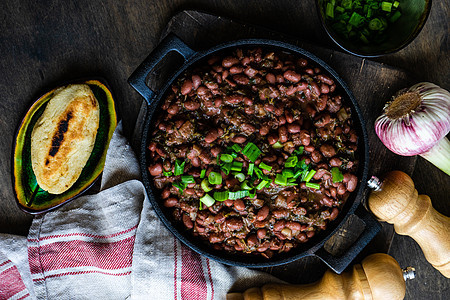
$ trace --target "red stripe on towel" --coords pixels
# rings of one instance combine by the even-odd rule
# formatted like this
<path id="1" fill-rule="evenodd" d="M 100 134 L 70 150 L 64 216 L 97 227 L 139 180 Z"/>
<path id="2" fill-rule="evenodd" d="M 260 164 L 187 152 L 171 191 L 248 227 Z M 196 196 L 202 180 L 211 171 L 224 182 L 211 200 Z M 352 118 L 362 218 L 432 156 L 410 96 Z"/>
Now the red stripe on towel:
<path id="1" fill-rule="evenodd" d="M 208 272 L 209 280 L 211 287 L 211 300 L 215 299 L 214 298 L 214 284 L 212 278 L 211 270 L 210 266 L 209 259 L 206 259 L 207 268 Z"/>
<path id="2" fill-rule="evenodd" d="M 177 249 L 177 241 L 174 237 L 174 300 L 177 300 L 177 288 L 178 283 L 177 281 L 177 277 L 178 269 L 177 271 L 178 266 L 177 262 L 177 254 L 178 256 Z"/>
<path id="3" fill-rule="evenodd" d="M 134 236 L 112 243 L 89 242 L 77 240 L 57 242 L 38 247 L 29 247 L 29 261 L 31 273 L 35 274 L 44 272 L 54 270 L 78 267 L 94 267 L 102 269 L 109 270 L 131 267 L 134 241 L 136 236 Z"/>
<path id="4" fill-rule="evenodd" d="M 182 246 L 181 249 L 182 256 L 181 277 L 181 299 L 196 300 L 207 300 L 207 286 L 204 274 L 203 269 L 202 263 L 200 255 L 191 250 L 184 246 Z"/>
<path id="5" fill-rule="evenodd" d="M 0 273 L 0 299 L 7 299 L 26 289 L 26 287 L 23 282 L 19 272 L 16 266 L 12 266 L 12 267 Z"/>
<path id="6" fill-rule="evenodd" d="M 69 237 L 80 236 L 93 238 L 100 239 L 104 239 L 111 238 L 127 233 L 136 229 L 138 225 L 135 226 L 129 229 L 116 233 L 108 235 L 97 235 L 85 233 L 73 233 L 57 235 L 53 235 L 41 237 L 38 239 L 28 239 L 28 242 L 35 242 L 52 239 L 56 238 Z"/>
<path id="7" fill-rule="evenodd" d="M 1 267 L 9 263 L 11 263 L 11 260 L 7 259 L 9 260 L 3 262 L 3 263 L 0 264 L 0 268 Z"/>

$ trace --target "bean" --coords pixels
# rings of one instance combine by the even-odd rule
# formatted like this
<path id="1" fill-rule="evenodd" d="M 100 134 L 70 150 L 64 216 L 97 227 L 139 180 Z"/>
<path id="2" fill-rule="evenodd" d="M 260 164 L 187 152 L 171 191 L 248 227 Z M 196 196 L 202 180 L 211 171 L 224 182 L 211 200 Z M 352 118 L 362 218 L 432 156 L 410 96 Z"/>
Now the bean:
<path id="1" fill-rule="evenodd" d="M 278 141 L 279 137 L 277 134 L 273 133 L 269 135 L 268 138 L 268 143 L 271 145 L 275 144 Z"/>
<path id="2" fill-rule="evenodd" d="M 223 213 L 221 212 L 218 213 L 218 214 L 214 216 L 214 222 L 219 224 L 223 223 L 226 219 Z"/>
<path id="3" fill-rule="evenodd" d="M 185 80 L 181 88 L 181 93 L 182 95 L 186 95 L 190 93 L 193 87 L 193 83 L 192 81 L 188 79 L 189 80 Z"/>
<path id="4" fill-rule="evenodd" d="M 234 204 L 234 201 L 229 199 L 228 199 L 223 202 L 225 206 L 230 207 Z M 221 189 L 222 185 L 219 185 L 221 186 L 221 187 L 217 189 Z"/>
<path id="5" fill-rule="evenodd" d="M 320 150 L 325 157 L 332 157 L 336 155 L 336 151 L 333 146 L 326 144 L 324 144 L 320 146 Z"/>
<path id="6" fill-rule="evenodd" d="M 224 240 L 224 236 L 216 233 L 212 233 L 209 237 L 209 242 L 212 243 L 219 243 L 223 241 Z"/>
<path id="7" fill-rule="evenodd" d="M 193 85 L 193 89 L 195 90 L 201 85 L 202 81 L 201 77 L 197 75 L 194 75 L 191 77 Z"/>
<path id="8" fill-rule="evenodd" d="M 183 222 L 186 228 L 191 229 L 193 228 L 193 223 L 189 216 L 190 215 L 183 214 L 182 219 Z"/>
<path id="9" fill-rule="evenodd" d="M 321 95 L 316 101 L 316 106 L 318 111 L 324 111 L 327 106 L 328 101 L 328 97 L 325 93 L 324 95 Z"/>
<path id="10" fill-rule="evenodd" d="M 151 152 L 155 152 L 156 151 L 157 143 L 155 142 L 151 142 L 148 147 L 148 148 Z"/>
<path id="11" fill-rule="evenodd" d="M 330 166 L 334 167 L 338 167 L 342 165 L 342 163 L 341 159 L 337 158 L 338 157 L 334 157 L 332 158 L 331 158 L 329 162 Z"/>
<path id="12" fill-rule="evenodd" d="M 274 84 L 275 84 L 276 80 L 276 78 L 274 74 L 270 73 L 269 73 L 266 75 L 266 79 L 269 83 Z"/>
<path id="13" fill-rule="evenodd" d="M 249 82 L 250 81 L 248 77 L 244 75 L 240 74 L 238 74 L 233 76 L 233 80 L 237 83 L 243 85 L 247 85 Z"/>
<path id="14" fill-rule="evenodd" d="M 322 82 L 326 84 L 332 86 L 330 85 L 334 85 L 334 81 L 326 75 L 322 74 L 318 74 L 320 75 L 317 75 L 317 79 Z"/>
<path id="15" fill-rule="evenodd" d="M 248 106 L 252 105 L 253 104 L 253 100 L 252 99 L 248 97 L 244 97 L 244 104 Z"/>
<path id="16" fill-rule="evenodd" d="M 286 226 L 292 230 L 295 231 L 300 231 L 301 229 L 301 224 L 299 222 L 291 221 L 289 222 L 287 222 Z"/>
<path id="17" fill-rule="evenodd" d="M 275 108 L 272 104 L 266 104 L 265 103 L 264 108 L 267 112 L 273 112 Z"/>
<path id="18" fill-rule="evenodd" d="M 346 190 L 345 184 L 343 183 L 339 183 L 336 188 L 337 188 L 337 194 L 340 195 L 341 195 L 345 194 Z"/>
<path id="19" fill-rule="evenodd" d="M 162 165 L 161 163 L 157 163 L 153 165 L 148 168 L 151 175 L 153 176 L 157 176 L 161 174 L 163 170 Z"/>
<path id="20" fill-rule="evenodd" d="M 315 231 L 307 231 L 306 234 L 309 239 L 313 237 L 315 235 Z"/>
<path id="21" fill-rule="evenodd" d="M 267 233 L 267 229 L 266 229 L 260 228 L 262 229 L 258 229 L 257 232 L 257 237 L 260 239 L 264 239 L 266 237 Z"/>
<path id="22" fill-rule="evenodd" d="M 292 133 L 297 133 L 301 131 L 300 125 L 294 123 L 292 124 L 288 124 L 287 127 L 289 132 Z"/>
<path id="23" fill-rule="evenodd" d="M 310 133 L 306 130 L 301 130 L 300 133 L 300 139 L 302 143 L 302 145 L 307 146 L 310 144 Z"/>
<path id="24" fill-rule="evenodd" d="M 244 211 L 246 207 L 244 201 L 242 199 L 238 199 L 234 201 L 234 208 L 239 211 Z"/>
<path id="25" fill-rule="evenodd" d="M 251 247 L 255 246 L 258 242 L 257 236 L 253 234 L 254 235 L 250 235 L 247 239 L 246 242 L 249 247 Z"/>
<path id="26" fill-rule="evenodd" d="M 172 104 L 172 106 L 171 104 L 167 110 L 168 113 L 172 115 L 174 115 L 178 113 L 180 109 L 180 106 L 177 104 Z"/>
<path id="27" fill-rule="evenodd" d="M 277 218 L 285 218 L 289 216 L 289 211 L 286 209 L 277 209 L 272 212 L 276 219 Z"/>
<path id="28" fill-rule="evenodd" d="M 310 145 L 306 146 L 305 145 L 304 150 L 308 152 L 313 152 L 315 150 L 314 146 Z"/>
<path id="29" fill-rule="evenodd" d="M 254 76 L 258 74 L 258 71 L 254 69 L 249 66 L 244 70 L 244 72 L 248 77 L 253 78 Z"/>
<path id="30" fill-rule="evenodd" d="M 298 207 L 293 210 L 294 214 L 299 215 L 306 215 L 307 212 L 305 208 L 303 207 Z"/>
<path id="31" fill-rule="evenodd" d="M 281 232 L 281 233 L 289 239 L 293 238 L 292 237 L 292 230 L 290 228 L 286 227 L 282 229 Z"/>
<path id="32" fill-rule="evenodd" d="M 242 135 L 238 135 L 231 138 L 232 143 L 233 142 L 239 144 L 243 143 L 248 139 L 244 136 Z"/>
<path id="33" fill-rule="evenodd" d="M 258 246 L 256 250 L 259 252 L 263 252 L 267 250 L 270 246 L 270 242 L 269 241 L 265 241 L 264 243 Z"/>
<path id="34" fill-rule="evenodd" d="M 222 66 L 228 68 L 229 68 L 238 63 L 239 63 L 239 60 L 237 58 L 229 56 L 230 57 L 225 57 L 222 61 Z"/>
<path id="35" fill-rule="evenodd" d="M 329 207 L 332 207 L 333 203 L 333 200 L 327 196 L 324 196 L 321 201 L 322 204 Z"/>
<path id="36" fill-rule="evenodd" d="M 295 238 L 301 242 L 303 242 L 307 241 L 307 235 L 304 233 L 300 233 L 295 236 Z"/>
<path id="37" fill-rule="evenodd" d="M 311 160 L 316 163 L 320 162 L 323 157 L 322 157 L 321 153 L 317 150 L 316 150 L 311 153 Z"/>
<path id="38" fill-rule="evenodd" d="M 225 98 L 225 102 L 226 102 L 230 104 L 237 104 L 243 101 L 243 96 L 241 95 L 229 95 L 231 96 L 226 96 Z"/>
<path id="39" fill-rule="evenodd" d="M 290 96 L 291 95 L 295 94 L 297 91 L 297 87 L 296 87 L 292 85 L 291 86 L 290 85 L 286 91 L 286 95 Z"/>
<path id="40" fill-rule="evenodd" d="M 242 220 L 237 218 L 228 218 L 225 222 L 226 225 L 228 229 L 233 230 L 238 230 L 242 228 L 243 226 L 244 225 Z"/>
<path id="41" fill-rule="evenodd" d="M 280 220 L 276 222 L 273 226 L 273 230 L 276 231 L 281 231 L 285 226 L 285 222 L 284 220 Z"/>
<path id="42" fill-rule="evenodd" d="M 230 178 L 232 177 L 225 179 L 225 184 L 228 189 L 229 189 L 237 185 L 239 185 L 239 183 L 238 179 L 234 178 Z"/>
<path id="43" fill-rule="evenodd" d="M 244 69 L 242 68 L 244 67 L 238 66 L 232 66 L 229 71 L 231 75 L 232 74 L 237 74 L 242 73 Z"/>
<path id="44" fill-rule="evenodd" d="M 308 61 L 306 59 L 302 58 L 301 58 L 297 60 L 297 64 L 301 67 L 306 67 L 308 63 Z"/>
<path id="45" fill-rule="evenodd" d="M 215 157 L 217 157 L 222 151 L 222 150 L 220 146 L 216 146 L 212 148 L 211 149 L 211 154 Z"/>
<path id="46" fill-rule="evenodd" d="M 241 131 L 248 135 L 253 134 L 251 133 L 255 132 L 256 128 L 252 125 L 248 123 L 243 123 L 241 126 Z"/>
<path id="47" fill-rule="evenodd" d="M 205 138 L 205 142 L 209 144 L 213 142 L 219 137 L 219 133 L 217 129 L 212 129 L 206 134 Z"/>
<path id="48" fill-rule="evenodd" d="M 169 198 L 164 201 L 164 206 L 167 207 L 175 207 L 178 203 L 178 199 L 176 198 Z"/>
<path id="49" fill-rule="evenodd" d="M 269 214 L 270 209 L 269 208 L 268 206 L 263 206 L 258 212 L 256 218 L 258 221 L 262 221 L 266 219 Z"/>
<path id="50" fill-rule="evenodd" d="M 187 101 L 184 103 L 184 107 L 188 110 L 193 111 L 197 110 L 200 106 L 200 103 L 199 103 L 195 101 Z"/>
<path id="51" fill-rule="evenodd" d="M 320 90 L 318 84 L 316 82 L 312 81 L 311 83 L 310 81 L 311 91 L 317 96 L 321 95 L 320 94 Z"/>
<path id="52" fill-rule="evenodd" d="M 188 188 L 184 190 L 184 193 L 188 195 L 195 195 L 195 190 L 192 188 Z"/>
<path id="53" fill-rule="evenodd" d="M 284 126 L 280 126 L 282 127 L 279 127 L 278 131 L 279 137 L 279 141 L 282 143 L 284 143 L 288 141 L 288 132 L 286 127 Z"/>
<path id="54" fill-rule="evenodd" d="M 344 175 L 344 182 L 346 182 L 346 186 L 348 191 L 351 192 L 353 192 L 356 188 L 358 181 L 357 177 L 356 176 L 352 174 L 347 173 L 345 174 Z"/>
<path id="55" fill-rule="evenodd" d="M 314 174 L 313 178 L 316 180 L 318 180 L 322 178 L 323 176 L 323 175 L 328 171 L 324 169 L 320 169 Z"/>
<path id="56" fill-rule="evenodd" d="M 320 91 L 322 94 L 326 94 L 329 93 L 330 90 L 328 85 L 324 84 L 321 84 L 320 87 Z"/>
<path id="57" fill-rule="evenodd" d="M 335 220 L 339 213 L 339 209 L 335 207 L 332 210 L 332 211 L 329 218 L 331 221 L 334 220 Z"/>
<path id="58" fill-rule="evenodd" d="M 270 128 L 267 124 L 263 124 L 263 126 L 262 124 L 259 130 L 259 134 L 262 136 L 264 136 L 268 134 L 270 129 Z"/>
<path id="59" fill-rule="evenodd" d="M 262 228 L 266 227 L 266 226 L 269 222 L 269 220 L 265 220 L 261 221 L 257 221 L 253 223 L 254 227 L 257 228 Z"/>
<path id="60" fill-rule="evenodd" d="M 195 167 L 200 167 L 201 164 L 199 158 L 197 157 L 195 157 L 191 159 L 191 164 Z"/>
<path id="61" fill-rule="evenodd" d="M 287 70 L 283 75 L 283 76 L 285 79 L 290 81 L 296 83 L 301 80 L 301 75 L 291 70 Z"/>
<path id="62" fill-rule="evenodd" d="M 170 188 L 166 188 L 162 191 L 161 196 L 161 198 L 164 199 L 170 198 L 169 197 L 171 193 Z"/>
<path id="63" fill-rule="evenodd" d="M 262 158 L 262 161 L 265 163 L 272 163 L 276 161 L 277 159 L 277 155 L 273 154 L 275 155 L 266 156 Z"/>

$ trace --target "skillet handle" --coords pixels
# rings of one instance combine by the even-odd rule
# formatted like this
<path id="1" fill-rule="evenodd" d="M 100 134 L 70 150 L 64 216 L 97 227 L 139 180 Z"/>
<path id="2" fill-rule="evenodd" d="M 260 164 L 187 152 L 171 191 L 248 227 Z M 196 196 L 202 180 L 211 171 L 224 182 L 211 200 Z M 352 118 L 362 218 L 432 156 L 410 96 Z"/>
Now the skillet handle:
<path id="1" fill-rule="evenodd" d="M 149 88 L 146 82 L 147 77 L 163 58 L 169 53 L 173 51 L 178 52 L 184 59 L 186 61 L 196 53 L 194 50 L 189 47 L 179 38 L 174 34 L 170 32 L 162 41 L 147 57 L 128 79 L 128 83 L 142 95 L 150 106 L 157 93 Z"/>
<path id="2" fill-rule="evenodd" d="M 354 214 L 358 217 L 365 223 L 365 227 L 357 239 L 346 251 L 342 256 L 334 256 L 325 250 L 323 245 L 319 250 L 315 252 L 315 256 L 322 260 L 325 264 L 338 274 L 341 274 L 346 268 L 373 238 L 381 229 L 381 225 L 372 214 L 365 209 L 361 204 L 356 210 Z"/>

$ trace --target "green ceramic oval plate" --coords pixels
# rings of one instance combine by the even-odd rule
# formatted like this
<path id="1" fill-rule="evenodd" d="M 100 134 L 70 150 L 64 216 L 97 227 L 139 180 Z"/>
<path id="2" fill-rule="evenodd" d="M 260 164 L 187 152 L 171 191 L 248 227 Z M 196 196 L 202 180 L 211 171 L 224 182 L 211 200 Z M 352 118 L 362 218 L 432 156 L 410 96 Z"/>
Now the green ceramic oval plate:
<path id="1" fill-rule="evenodd" d="M 103 83 L 98 80 L 88 80 L 70 83 L 83 83 L 89 85 L 98 101 L 100 108 L 100 120 L 95 142 L 94 148 L 79 178 L 70 189 L 61 194 L 51 194 L 38 187 L 31 163 L 31 134 L 35 124 L 44 111 L 49 100 L 51 99 L 56 88 L 46 93 L 35 102 L 28 111 L 21 123 L 16 136 L 13 154 L 13 176 L 14 190 L 18 206 L 24 211 L 31 214 L 39 214 L 56 208 L 74 199 L 88 189 L 99 178 L 102 173 L 110 140 L 117 124 L 117 117 L 115 107 L 114 100 L 110 91 Z"/>

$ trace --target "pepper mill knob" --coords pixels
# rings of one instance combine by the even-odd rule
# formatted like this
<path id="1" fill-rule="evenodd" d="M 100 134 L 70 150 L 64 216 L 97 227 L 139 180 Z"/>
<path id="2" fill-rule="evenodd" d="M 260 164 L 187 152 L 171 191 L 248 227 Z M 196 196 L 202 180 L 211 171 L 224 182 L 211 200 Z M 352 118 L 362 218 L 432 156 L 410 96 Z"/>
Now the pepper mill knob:
<path id="1" fill-rule="evenodd" d="M 377 300 L 386 299 L 399 300 L 404 298 L 406 290 L 405 281 L 403 271 L 396 260 L 387 254 L 377 253 L 369 256 L 364 259 L 361 264 L 354 265 L 351 270 L 344 272 L 340 275 L 335 273 L 330 270 L 327 270 L 321 280 L 315 283 L 303 285 L 273 284 L 267 284 L 260 288 L 253 288 L 249 289 L 243 293 L 231 293 L 227 295 L 227 300 L 295 300 L 350 299 Z"/>
<path id="2" fill-rule="evenodd" d="M 376 190 L 372 191 L 368 199 L 368 205 L 371 211 L 381 220 L 393 224 L 396 232 L 401 235 L 407 235 L 413 238 L 420 246 L 428 262 L 430 263 L 446 277 L 450 279 L 450 218 L 443 215 L 436 211 L 432 206 L 430 198 L 425 195 L 419 195 L 411 178 L 403 172 L 399 171 L 393 171 L 386 174 L 380 187 Z"/>

